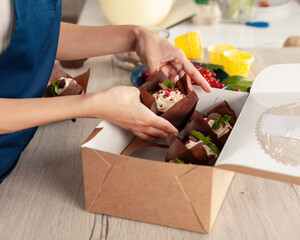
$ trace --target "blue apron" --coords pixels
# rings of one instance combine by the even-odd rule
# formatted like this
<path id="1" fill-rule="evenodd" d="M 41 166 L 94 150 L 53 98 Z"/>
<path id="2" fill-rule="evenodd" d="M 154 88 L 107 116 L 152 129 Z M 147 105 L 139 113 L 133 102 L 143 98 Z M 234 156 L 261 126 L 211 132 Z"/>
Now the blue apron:
<path id="1" fill-rule="evenodd" d="M 61 0 L 14 0 L 14 4 L 16 21 L 12 38 L 7 50 L 0 56 L 0 98 L 38 98 L 42 97 L 51 74 L 56 55 L 60 27 L 61 9 Z M 21 154 L 35 134 L 37 127 L 24 130 L 9 134 L 0 135 L 0 183 L 9 175 L 16 165 Z"/>

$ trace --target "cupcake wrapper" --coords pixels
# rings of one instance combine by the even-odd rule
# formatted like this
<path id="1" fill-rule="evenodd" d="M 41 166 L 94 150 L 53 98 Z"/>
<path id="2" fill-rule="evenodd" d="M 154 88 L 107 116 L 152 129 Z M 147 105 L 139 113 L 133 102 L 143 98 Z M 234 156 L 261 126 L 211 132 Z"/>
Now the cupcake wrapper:
<path id="1" fill-rule="evenodd" d="M 199 117 L 200 116 L 203 118 L 206 116 L 200 112 L 196 110 L 195 109 L 189 120 L 189 122 L 190 122 Z"/>
<path id="2" fill-rule="evenodd" d="M 59 96 L 77 95 L 82 93 L 83 91 L 83 87 L 78 84 L 72 81 L 71 81 L 67 88 L 62 92 Z"/>
<path id="3" fill-rule="evenodd" d="M 143 104 L 153 112 L 158 115 L 159 114 L 156 102 L 154 97 L 142 86 L 139 88 L 140 92 L 140 99 Z"/>
<path id="4" fill-rule="evenodd" d="M 193 91 L 193 84 L 192 86 L 190 78 L 186 73 L 181 79 L 176 82 L 175 87 L 176 88 L 177 88 L 185 95 L 187 95 Z"/>

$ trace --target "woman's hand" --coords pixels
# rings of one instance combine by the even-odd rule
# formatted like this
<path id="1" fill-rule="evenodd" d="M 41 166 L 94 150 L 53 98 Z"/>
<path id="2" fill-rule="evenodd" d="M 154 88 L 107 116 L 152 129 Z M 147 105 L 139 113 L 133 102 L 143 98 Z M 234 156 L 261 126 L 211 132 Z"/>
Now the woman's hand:
<path id="1" fill-rule="evenodd" d="M 154 140 L 158 138 L 165 138 L 169 134 L 177 134 L 178 132 L 176 128 L 169 122 L 163 118 L 156 115 L 140 102 L 140 94 L 138 89 L 134 87 L 117 86 L 103 92 L 94 94 L 93 103 L 92 102 L 93 108 L 91 117 L 101 118 L 114 123 L 122 127 L 131 131 L 139 137 L 148 140 Z"/>
<path id="2" fill-rule="evenodd" d="M 153 77 L 160 69 L 168 76 L 173 79 L 177 76 L 182 77 L 186 73 L 203 88 L 206 92 L 210 92 L 211 88 L 207 82 L 196 69 L 193 65 L 185 56 L 182 50 L 174 46 L 157 34 L 145 28 L 141 27 L 136 27 L 136 51 L 139 56 L 149 69 L 150 77 Z"/>

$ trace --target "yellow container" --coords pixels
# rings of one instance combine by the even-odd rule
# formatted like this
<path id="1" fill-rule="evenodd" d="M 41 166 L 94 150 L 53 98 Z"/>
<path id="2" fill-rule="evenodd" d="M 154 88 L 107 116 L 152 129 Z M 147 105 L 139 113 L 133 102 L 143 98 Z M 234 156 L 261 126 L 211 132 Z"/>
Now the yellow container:
<path id="1" fill-rule="evenodd" d="M 212 64 L 224 65 L 224 52 L 230 50 L 238 50 L 234 46 L 226 44 L 216 44 L 208 47 L 209 57 L 210 55 L 210 60 Z"/>
<path id="2" fill-rule="evenodd" d="M 175 46 L 181 49 L 185 54 L 188 59 L 193 60 L 197 60 L 203 58 L 203 49 L 200 34 L 198 31 L 193 31 L 183 35 L 176 38 L 175 39 Z"/>
<path id="3" fill-rule="evenodd" d="M 230 75 L 236 75 L 247 76 L 249 72 L 251 65 L 254 60 L 254 56 L 251 54 L 247 52 L 235 50 L 224 51 L 224 67 L 226 72 Z"/>

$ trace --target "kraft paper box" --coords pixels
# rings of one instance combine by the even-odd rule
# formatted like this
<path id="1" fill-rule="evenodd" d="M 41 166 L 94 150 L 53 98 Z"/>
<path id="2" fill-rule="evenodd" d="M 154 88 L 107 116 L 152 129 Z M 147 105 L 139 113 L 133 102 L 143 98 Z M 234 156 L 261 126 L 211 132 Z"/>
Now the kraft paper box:
<path id="1" fill-rule="evenodd" d="M 224 100 L 226 100 L 239 117 L 214 167 L 171 163 L 164 162 L 164 155 L 167 149 L 164 140 L 153 143 L 145 142 L 135 138 L 133 134 L 111 123 L 104 121 L 97 127 L 82 146 L 82 152 L 86 210 L 99 213 L 135 220 L 204 233 L 209 233 L 212 227 L 235 172 L 239 172 L 294 183 L 300 184 L 300 150 L 300 63 L 289 65 L 275 65 L 266 69 L 256 78 L 250 94 L 216 89 L 209 95 L 196 86 L 195 90 L 199 97 L 199 101 L 196 109 L 204 113 Z"/>

